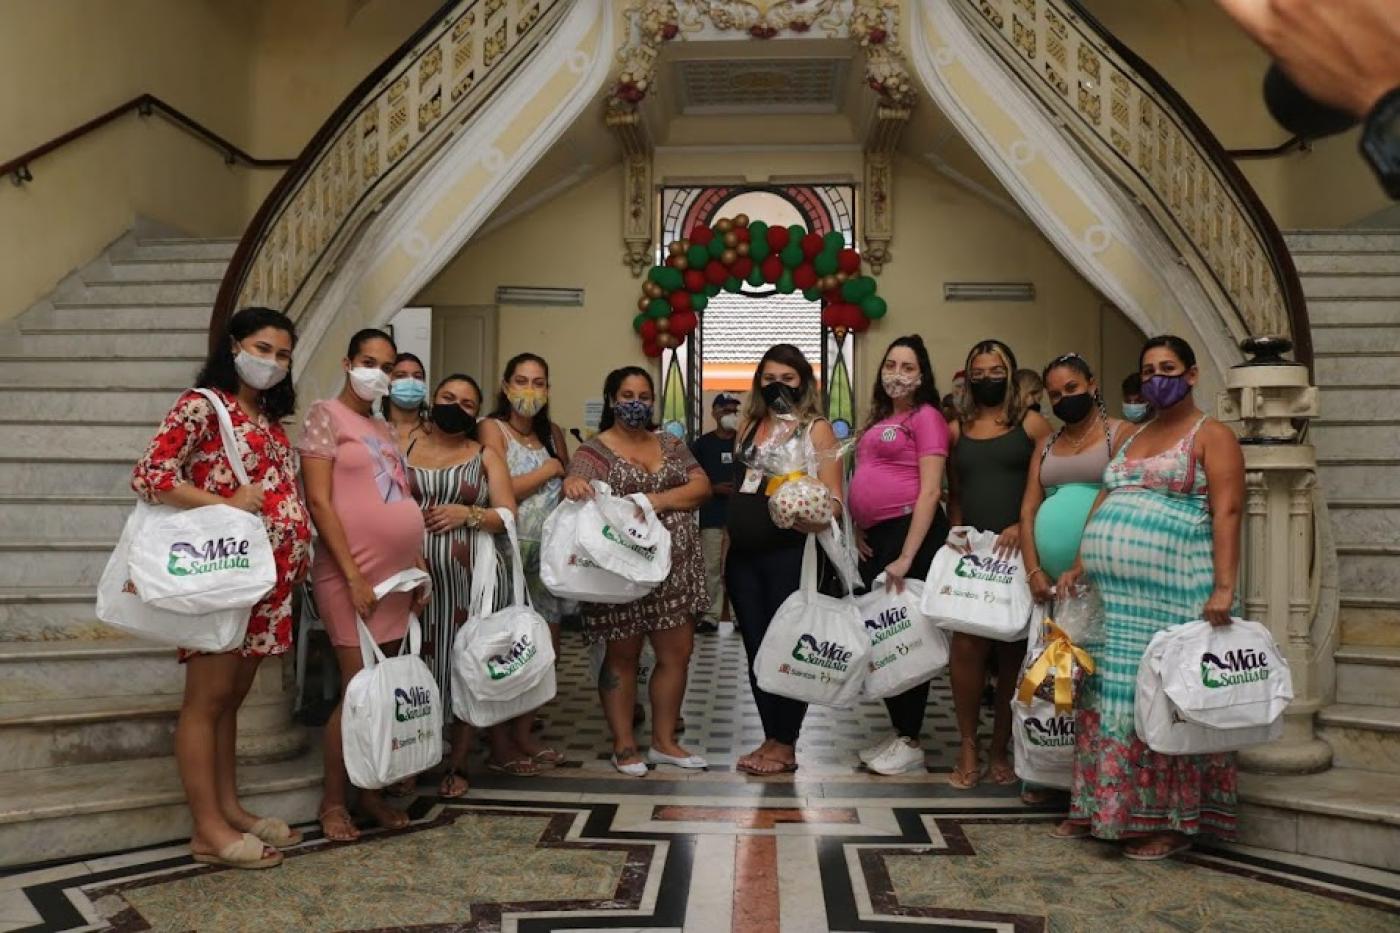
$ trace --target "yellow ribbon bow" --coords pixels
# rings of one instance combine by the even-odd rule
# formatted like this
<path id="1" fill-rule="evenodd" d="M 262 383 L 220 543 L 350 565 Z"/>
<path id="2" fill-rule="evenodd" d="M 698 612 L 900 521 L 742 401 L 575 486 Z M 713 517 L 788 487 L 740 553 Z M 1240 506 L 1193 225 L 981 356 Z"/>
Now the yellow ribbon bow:
<path id="1" fill-rule="evenodd" d="M 808 475 L 805 471 L 798 470 L 779 476 L 773 476 L 769 478 L 765 487 L 765 495 L 770 496 L 774 495 L 778 489 L 787 483 L 804 477 Z"/>
<path id="2" fill-rule="evenodd" d="M 1094 662 L 1089 654 L 1071 642 L 1067 634 L 1048 618 L 1045 623 L 1047 639 L 1044 649 L 1039 657 L 1027 671 L 1019 686 L 1018 697 L 1022 704 L 1029 705 L 1034 694 L 1053 668 L 1055 673 L 1054 701 L 1056 713 L 1064 713 L 1073 707 L 1072 682 L 1072 668 L 1076 663 L 1087 673 L 1094 673 Z"/>

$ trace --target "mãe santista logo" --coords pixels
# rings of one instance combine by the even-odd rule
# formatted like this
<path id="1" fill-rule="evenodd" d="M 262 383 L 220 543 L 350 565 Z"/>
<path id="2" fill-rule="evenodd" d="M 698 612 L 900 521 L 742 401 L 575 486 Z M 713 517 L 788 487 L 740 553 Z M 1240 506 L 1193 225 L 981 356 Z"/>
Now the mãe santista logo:
<path id="1" fill-rule="evenodd" d="M 624 530 L 623 534 L 619 535 L 617 530 L 610 524 L 604 524 L 601 532 L 604 538 L 621 545 L 649 560 L 655 560 L 657 549 L 655 545 L 645 546 L 627 539 L 631 532 Z"/>
<path id="2" fill-rule="evenodd" d="M 819 641 L 811 634 L 805 633 L 800 636 L 791 654 L 795 660 L 811 665 L 844 674 L 849 668 L 854 651 L 845 647 L 834 641 Z"/>
<path id="3" fill-rule="evenodd" d="M 1011 582 L 1019 564 L 991 556 L 980 556 L 973 554 L 966 554 L 961 557 L 955 571 L 956 576 L 964 578 L 996 583 L 1007 584 Z"/>
<path id="4" fill-rule="evenodd" d="M 1075 739 L 1074 719 L 1069 716 L 1057 716 L 1044 721 L 1037 717 L 1027 717 L 1024 723 L 1024 736 L 1031 745 L 1048 748 L 1073 746 Z"/>
<path id="5" fill-rule="evenodd" d="M 491 680 L 500 680 L 508 677 L 525 667 L 531 659 L 536 656 L 538 649 L 528 634 L 524 634 L 515 640 L 508 651 L 488 658 L 486 666 Z"/>
<path id="6" fill-rule="evenodd" d="M 907 605 L 898 605 L 881 611 L 876 617 L 864 619 L 864 624 L 869 634 L 873 646 L 885 640 L 910 629 L 913 623 Z"/>
<path id="7" fill-rule="evenodd" d="M 207 540 L 197 545 L 186 542 L 177 542 L 171 545 L 166 571 L 173 576 L 189 576 L 227 570 L 250 569 L 250 560 L 248 556 L 250 540 L 231 537 Z"/>
<path id="8" fill-rule="evenodd" d="M 432 711 L 432 699 L 430 691 L 425 686 L 414 686 L 407 688 L 395 688 L 394 692 L 395 706 L 395 719 L 400 722 L 410 721 L 430 715 Z"/>
<path id="9" fill-rule="evenodd" d="M 1266 652 L 1252 649 L 1233 649 L 1224 653 L 1223 658 L 1211 652 L 1205 652 L 1201 659 L 1201 677 L 1204 686 L 1212 689 L 1268 680 L 1271 673 Z"/>

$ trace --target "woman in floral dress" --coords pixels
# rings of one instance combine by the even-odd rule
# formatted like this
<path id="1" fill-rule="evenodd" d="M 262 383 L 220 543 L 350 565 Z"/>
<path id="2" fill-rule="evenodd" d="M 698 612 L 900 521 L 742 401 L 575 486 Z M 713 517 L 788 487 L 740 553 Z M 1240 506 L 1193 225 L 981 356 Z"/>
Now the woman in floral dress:
<path id="1" fill-rule="evenodd" d="M 1128 839 L 1125 856 L 1142 860 L 1163 859 L 1189 848 L 1192 838 L 1204 832 L 1228 841 L 1235 833 L 1236 769 L 1232 753 L 1175 756 L 1152 752 L 1135 732 L 1134 699 L 1138 667 L 1152 636 L 1165 628 L 1202 618 L 1216 626 L 1229 624 L 1236 597 L 1244 480 L 1243 456 L 1233 431 L 1199 411 L 1191 395 L 1199 375 L 1193 350 L 1182 339 L 1165 335 L 1148 341 L 1139 359 L 1144 395 L 1157 413 L 1154 419 L 1127 439 L 1105 471 L 1105 485 L 1083 535 L 1079 561 L 1059 581 L 1064 588 L 1086 573 L 1102 593 L 1105 609 L 1104 641 L 1076 717 L 1076 752 L 1069 819 L 1056 830 L 1056 836 Z"/>
<path id="2" fill-rule="evenodd" d="M 675 732 L 686 685 L 696 617 L 708 606 L 696 509 L 710 496 L 709 480 L 684 443 L 669 433 L 657 432 L 653 423 L 654 387 L 648 371 L 631 365 L 611 372 L 603 385 L 605 405 L 598 435 L 579 448 L 570 465 L 564 487 L 564 496 L 576 501 L 593 497 L 592 479 L 606 482 L 617 497 L 645 493 L 671 536 L 671 566 L 669 576 L 646 596 L 627 604 L 582 604 L 589 640 L 606 640 L 606 653 L 599 677 L 599 692 L 614 741 L 613 765 L 623 774 L 640 777 L 648 773 L 632 732 L 638 665 L 644 639 L 649 639 L 658 659 L 650 680 L 652 734 L 648 757 L 653 763 L 704 769 L 708 762 L 677 744 Z"/>
<path id="3" fill-rule="evenodd" d="M 240 487 L 226 455 L 214 405 L 194 391 L 181 394 L 133 471 L 132 487 L 144 500 L 184 509 L 223 503 L 260 515 L 268 532 L 276 568 L 276 584 L 252 609 L 243 647 L 220 655 L 181 651 L 180 659 L 186 666 L 186 687 L 175 735 L 176 758 L 194 825 L 190 846 L 196 860 L 243 868 L 267 868 L 282 862 L 277 848 L 298 844 L 302 836 L 280 819 L 255 816 L 244 809 L 238 797 L 235 764 L 237 712 L 264 657 L 286 653 L 291 643 L 291 594 L 307 570 L 310 523 L 296 484 L 297 460 L 280 421 L 294 412 L 296 401 L 289 373 L 296 334 L 292 322 L 278 311 L 247 307 L 229 319 L 225 338 L 215 342 L 195 385 L 215 392 L 228 411 L 250 485 Z"/>

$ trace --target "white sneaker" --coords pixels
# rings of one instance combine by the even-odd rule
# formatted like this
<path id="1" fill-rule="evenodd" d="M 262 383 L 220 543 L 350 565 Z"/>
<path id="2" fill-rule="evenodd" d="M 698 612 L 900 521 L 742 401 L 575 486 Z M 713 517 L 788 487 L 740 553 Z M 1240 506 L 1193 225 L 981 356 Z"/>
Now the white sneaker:
<path id="1" fill-rule="evenodd" d="M 924 766 L 925 757 L 923 749 L 909 739 L 898 738 L 886 747 L 868 766 L 872 772 L 883 775 L 896 775 Z"/>
<path id="2" fill-rule="evenodd" d="M 892 732 L 872 745 L 862 749 L 858 753 L 859 761 L 868 766 L 884 752 L 890 744 L 899 739 L 898 733 Z"/>
<path id="3" fill-rule="evenodd" d="M 648 749 L 648 759 L 655 764 L 667 764 L 686 769 L 704 769 L 708 767 L 708 761 L 701 756 L 693 754 L 683 757 L 669 755 L 654 749 Z"/>

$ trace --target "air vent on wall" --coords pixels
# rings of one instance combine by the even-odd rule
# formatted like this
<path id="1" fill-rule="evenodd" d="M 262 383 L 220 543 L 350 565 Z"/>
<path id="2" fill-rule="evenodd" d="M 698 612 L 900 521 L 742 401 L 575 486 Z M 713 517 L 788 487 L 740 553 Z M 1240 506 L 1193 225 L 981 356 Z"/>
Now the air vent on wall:
<path id="1" fill-rule="evenodd" d="M 944 298 L 948 301 L 1033 301 L 1035 297 L 1034 283 L 961 282 L 951 282 L 944 285 Z"/>
<path id="2" fill-rule="evenodd" d="M 584 302 L 584 290 L 579 288 L 528 287 L 515 286 L 499 286 L 496 290 L 496 303 L 502 305 L 517 305 L 581 307 Z"/>

